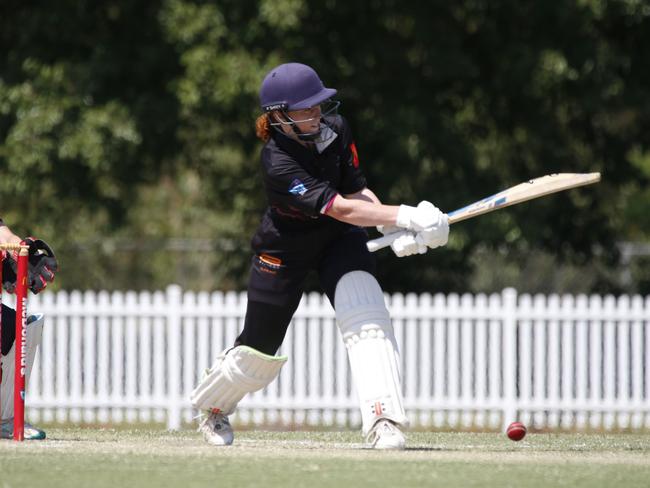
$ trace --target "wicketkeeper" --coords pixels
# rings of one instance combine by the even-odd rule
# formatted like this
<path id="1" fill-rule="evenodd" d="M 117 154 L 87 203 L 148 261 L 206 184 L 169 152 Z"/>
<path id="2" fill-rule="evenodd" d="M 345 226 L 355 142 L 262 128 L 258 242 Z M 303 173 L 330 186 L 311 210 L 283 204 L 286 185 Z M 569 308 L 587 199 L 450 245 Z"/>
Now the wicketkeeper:
<path id="1" fill-rule="evenodd" d="M 256 121 L 256 133 L 265 143 L 261 155 L 261 169 L 269 205 L 251 242 L 254 252 L 248 289 L 248 305 L 243 330 L 232 347 L 221 354 L 191 394 L 193 407 L 208 412 L 199 427 L 208 443 L 215 445 L 231 445 L 234 437 L 228 418 L 245 394 L 264 388 L 277 377 L 287 357 L 275 356 L 302 295 L 305 276 L 313 270 L 317 272 L 323 289 L 335 309 L 337 322 L 346 345 L 362 414 L 362 431 L 371 447 L 382 449 L 402 449 L 406 443 L 402 430 L 408 423 L 403 405 L 397 345 L 382 290 L 375 277 L 375 259 L 366 246 L 368 235 L 363 227 L 377 226 L 382 233 L 409 231 L 391 245 L 398 258 L 446 245 L 449 229 L 447 216 L 429 202 L 421 202 L 417 207 L 383 205 L 367 185 L 348 123 L 337 113 L 338 103 L 332 100 L 336 90 L 325 87 L 315 71 L 304 64 L 290 63 L 273 68 L 261 84 L 260 100 L 263 113 Z"/>
<path id="2" fill-rule="evenodd" d="M 15 311 L 3 304 L 1 312 L 1 354 L 0 359 L 2 363 L 0 389 L 0 438 L 13 438 L 14 405 L 13 401 L 14 385 L 15 351 Z M 28 288 L 35 294 L 43 290 L 48 284 L 52 282 L 58 269 L 57 261 L 51 249 L 44 241 L 31 237 L 22 239 L 14 234 L 0 218 L 0 244 L 20 244 L 23 240 L 29 247 Z M 38 348 L 41 342 L 44 319 L 43 314 L 32 314 L 27 317 L 26 324 L 26 384 L 28 384 Z M 2 277 L 2 287 L 10 293 L 14 293 L 16 287 L 17 257 L 10 252 L 6 252 L 3 262 Z M 38 440 L 45 439 L 46 433 L 30 424 L 24 423 L 24 439 L 29 440 Z"/>

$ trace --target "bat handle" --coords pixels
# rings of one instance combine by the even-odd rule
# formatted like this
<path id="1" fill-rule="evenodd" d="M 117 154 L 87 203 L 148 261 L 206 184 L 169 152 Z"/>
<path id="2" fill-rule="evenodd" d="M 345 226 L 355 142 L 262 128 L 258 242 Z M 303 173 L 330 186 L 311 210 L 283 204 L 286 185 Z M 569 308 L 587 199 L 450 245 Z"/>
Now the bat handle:
<path id="1" fill-rule="evenodd" d="M 389 246 L 399 237 L 407 233 L 406 231 L 402 231 L 385 235 L 381 237 L 371 240 L 367 241 L 367 247 L 370 252 L 374 252 L 381 249 Z"/>

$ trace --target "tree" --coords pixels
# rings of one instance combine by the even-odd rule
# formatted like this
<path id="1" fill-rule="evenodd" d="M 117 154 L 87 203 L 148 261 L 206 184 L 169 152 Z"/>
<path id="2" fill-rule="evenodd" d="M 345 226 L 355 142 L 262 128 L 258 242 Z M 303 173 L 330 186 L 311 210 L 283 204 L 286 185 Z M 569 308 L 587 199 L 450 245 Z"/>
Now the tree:
<path id="1" fill-rule="evenodd" d="M 412 203 L 426 198 L 448 211 L 529 178 L 557 171 L 603 172 L 601 185 L 547 198 L 454 226 L 448 248 L 419 257 L 397 260 L 388 253 L 379 253 L 381 278 L 388 290 L 465 290 L 490 280 L 475 280 L 477 269 L 490 273 L 490 257 L 499 254 L 518 267 L 539 253 L 553 257 L 554 265 L 590 269 L 589 291 L 638 291 L 642 278 L 623 284 L 613 272 L 619 261 L 617 241 L 650 239 L 650 223 L 647 219 L 650 100 L 650 70 L 643 56 L 650 37 L 648 4 L 628 1 L 492 2 L 359 2 L 296 0 L 161 0 L 157 2 L 81 1 L 29 7 L 10 1 L 0 20 L 0 43 L 7 56 L 0 61 L 0 194 L 2 215 L 25 233 L 48 235 L 65 259 L 61 280 L 66 287 L 151 288 L 174 281 L 193 288 L 243 288 L 251 252 L 248 243 L 265 203 L 257 166 L 261 143 L 254 138 L 258 86 L 266 71 L 283 61 L 300 61 L 314 66 L 328 86 L 338 87 L 343 112 L 353 127 L 363 166 L 372 187 L 386 203 Z"/>

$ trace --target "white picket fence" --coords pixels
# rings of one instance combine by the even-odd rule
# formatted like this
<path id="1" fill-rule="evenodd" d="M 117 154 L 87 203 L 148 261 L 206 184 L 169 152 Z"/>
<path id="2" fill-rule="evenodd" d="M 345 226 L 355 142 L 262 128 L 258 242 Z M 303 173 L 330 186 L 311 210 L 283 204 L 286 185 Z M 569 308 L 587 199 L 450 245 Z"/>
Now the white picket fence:
<path id="1" fill-rule="evenodd" d="M 650 297 L 550 296 L 517 295 L 516 290 L 506 289 L 500 295 L 386 295 L 401 352 L 405 404 L 413 426 L 494 429 L 516 418 L 539 428 L 650 428 Z M 42 347 L 27 394 L 28 418 L 33 421 L 55 421 L 79 423 L 164 422 L 172 430 L 192 421 L 193 412 L 187 399 L 200 374 L 220 351 L 232 344 L 240 329 L 246 305 L 245 293 L 185 293 L 176 285 L 163 292 L 121 293 L 47 293 L 31 298 L 29 310 L 47 313 Z M 258 424 L 360 426 L 360 418 L 345 351 L 328 301 L 318 293 L 304 296 L 280 353 L 290 356 L 278 379 L 267 388 L 244 399 L 233 421 Z"/>

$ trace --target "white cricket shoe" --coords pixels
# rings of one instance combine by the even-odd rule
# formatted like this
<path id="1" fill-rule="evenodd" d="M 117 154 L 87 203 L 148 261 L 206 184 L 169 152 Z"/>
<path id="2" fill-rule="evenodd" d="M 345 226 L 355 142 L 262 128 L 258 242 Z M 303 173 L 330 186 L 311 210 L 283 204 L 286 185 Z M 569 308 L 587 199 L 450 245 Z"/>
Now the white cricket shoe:
<path id="1" fill-rule="evenodd" d="M 227 416 L 223 414 L 219 413 L 208 412 L 206 417 L 200 422 L 198 431 L 202 433 L 205 440 L 210 444 L 216 446 L 223 446 L 232 445 L 234 438 L 234 433 Z"/>
<path id="2" fill-rule="evenodd" d="M 386 449 L 401 450 L 405 448 L 406 439 L 404 435 L 398 427 L 392 421 L 385 419 L 380 419 L 375 424 L 368 434 L 366 440 L 372 449 Z"/>

